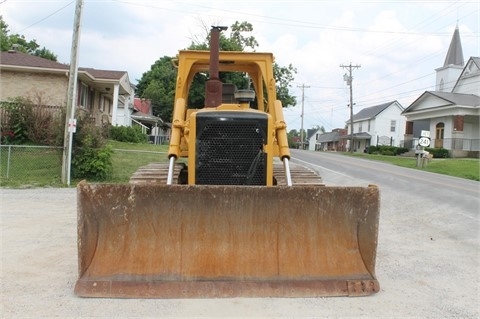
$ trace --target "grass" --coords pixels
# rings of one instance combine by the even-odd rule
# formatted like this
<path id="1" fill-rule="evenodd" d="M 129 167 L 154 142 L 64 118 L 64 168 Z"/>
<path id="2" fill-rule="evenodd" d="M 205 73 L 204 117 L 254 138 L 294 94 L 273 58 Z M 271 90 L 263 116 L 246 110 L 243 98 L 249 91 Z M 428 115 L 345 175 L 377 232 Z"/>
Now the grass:
<path id="1" fill-rule="evenodd" d="M 9 187 L 20 188 L 54 186 L 57 187 L 62 187 L 61 178 L 62 150 L 58 149 L 38 147 L 29 147 L 23 148 L 11 147 L 13 148 L 2 147 L 0 153 L 0 187 Z"/>
<path id="2" fill-rule="evenodd" d="M 430 172 L 478 181 L 480 181 L 480 159 L 464 158 L 446 158 L 438 159 L 436 158 L 429 160 L 425 167 L 417 167 L 417 159 L 412 157 L 390 156 L 379 155 L 359 153 L 344 153 L 345 155 L 390 163 L 399 166 L 413 169 L 417 169 Z"/>
<path id="3" fill-rule="evenodd" d="M 0 154 L 0 187 L 24 188 L 29 187 L 60 187 L 64 186 L 61 182 L 61 174 L 62 156 L 61 149 L 56 150 L 51 148 L 18 148 L 12 147 L 9 155 L 8 147 L 2 147 Z M 114 141 L 108 141 L 114 150 L 113 159 L 113 176 L 105 182 L 112 183 L 125 183 L 138 168 L 152 162 L 167 162 L 168 145 L 139 144 L 125 143 Z M 480 159 L 431 159 L 424 168 L 416 167 L 416 159 L 398 156 L 388 156 L 358 153 L 343 153 L 344 155 L 391 163 L 391 164 L 413 169 L 417 169 L 471 180 L 480 181 Z M 70 185 L 75 186 L 80 180 L 72 180 Z M 8 160 L 10 154 L 10 162 Z"/>
<path id="4" fill-rule="evenodd" d="M 168 145 L 140 144 L 125 143 L 114 141 L 110 141 L 109 143 L 114 150 L 113 163 L 113 177 L 106 182 L 121 183 L 128 182 L 131 175 L 140 167 L 153 162 L 166 162 L 168 161 L 167 157 Z"/>

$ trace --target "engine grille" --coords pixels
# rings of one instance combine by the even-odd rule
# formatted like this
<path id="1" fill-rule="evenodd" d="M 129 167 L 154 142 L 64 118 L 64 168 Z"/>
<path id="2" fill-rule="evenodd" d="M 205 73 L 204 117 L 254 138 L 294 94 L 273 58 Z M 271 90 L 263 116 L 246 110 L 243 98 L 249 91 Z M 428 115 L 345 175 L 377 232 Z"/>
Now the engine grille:
<path id="1" fill-rule="evenodd" d="M 268 116 L 264 114 L 243 112 L 230 112 L 226 111 L 218 112 L 211 112 L 197 113 L 196 134 L 196 165 L 195 174 L 196 184 L 211 185 L 266 185 L 266 155 L 263 151 L 263 145 L 267 143 L 268 121 Z"/>

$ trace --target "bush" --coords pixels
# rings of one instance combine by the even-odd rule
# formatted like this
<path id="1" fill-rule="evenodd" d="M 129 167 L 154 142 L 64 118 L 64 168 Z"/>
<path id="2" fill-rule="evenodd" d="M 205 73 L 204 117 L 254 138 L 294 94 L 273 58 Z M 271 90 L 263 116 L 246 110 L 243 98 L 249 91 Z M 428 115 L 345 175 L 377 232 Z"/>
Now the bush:
<path id="1" fill-rule="evenodd" d="M 109 131 L 109 135 L 110 139 L 122 142 L 137 143 L 143 143 L 147 142 L 147 135 L 142 132 L 139 126 L 130 127 L 122 126 L 110 126 Z"/>
<path id="2" fill-rule="evenodd" d="M 429 152 L 435 158 L 447 158 L 449 157 L 449 153 L 447 149 L 441 148 L 425 148 L 425 150 Z"/>
<path id="3" fill-rule="evenodd" d="M 102 148 L 92 148 L 87 146 L 78 148 L 77 147 L 73 153 L 72 164 L 72 177 L 82 179 L 84 178 L 98 181 L 102 181 L 110 178 L 113 172 L 113 164 L 112 160 L 113 150 L 108 145 Z"/>
<path id="4" fill-rule="evenodd" d="M 399 155 L 401 154 L 410 151 L 406 148 L 402 147 L 398 147 L 383 145 L 378 146 L 370 145 L 368 148 L 368 153 L 371 154 L 378 154 L 388 156 L 392 156 Z"/>
<path id="5" fill-rule="evenodd" d="M 27 134 L 27 120 L 31 107 L 28 107 L 20 98 L 4 103 L 3 102 L 1 106 L 4 111 L 5 109 L 6 121 L 2 123 L 1 134 L 1 144 L 8 144 L 17 145 L 26 143 L 28 141 Z"/>
<path id="6" fill-rule="evenodd" d="M 378 147 L 374 145 L 370 145 L 368 148 L 368 153 L 371 154 L 378 154 Z"/>
<path id="7" fill-rule="evenodd" d="M 397 147 L 395 151 L 395 155 L 400 155 L 409 151 L 409 149 L 404 147 Z"/>
<path id="8" fill-rule="evenodd" d="M 112 159 L 113 151 L 111 147 L 107 145 L 103 129 L 89 122 L 89 113 L 77 117 L 77 133 L 73 134 L 72 169 L 72 176 L 75 178 L 85 178 L 100 181 L 108 179 L 113 174 L 113 164 Z"/>
<path id="9" fill-rule="evenodd" d="M 8 102 L 3 102 L 0 106 L 2 108 L 5 119 L 2 126 L 1 144 L 13 144 L 17 145 L 31 143 L 38 145 L 57 146 L 61 145 L 58 138 L 59 134 L 63 139 L 63 131 L 65 120 L 64 112 L 58 112 L 59 109 L 50 109 L 41 104 L 37 105 L 27 99 L 21 97 L 17 97 Z"/>

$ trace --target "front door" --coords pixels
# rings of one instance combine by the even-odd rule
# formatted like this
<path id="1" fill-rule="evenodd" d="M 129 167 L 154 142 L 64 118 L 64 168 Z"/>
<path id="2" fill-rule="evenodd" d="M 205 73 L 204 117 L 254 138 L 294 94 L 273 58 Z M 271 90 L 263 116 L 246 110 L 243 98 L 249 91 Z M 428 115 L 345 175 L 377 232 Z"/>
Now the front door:
<path id="1" fill-rule="evenodd" d="M 438 123 L 436 126 L 435 146 L 435 148 L 441 148 L 443 147 L 444 131 L 444 123 Z"/>

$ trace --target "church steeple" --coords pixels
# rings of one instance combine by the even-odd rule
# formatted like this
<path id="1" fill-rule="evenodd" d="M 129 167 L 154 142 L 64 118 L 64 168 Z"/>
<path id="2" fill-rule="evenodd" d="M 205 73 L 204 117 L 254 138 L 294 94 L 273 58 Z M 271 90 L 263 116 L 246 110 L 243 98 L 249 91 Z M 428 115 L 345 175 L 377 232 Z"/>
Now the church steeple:
<path id="1" fill-rule="evenodd" d="M 435 90 L 443 92 L 451 92 L 455 84 L 463 69 L 464 65 L 463 51 L 462 48 L 459 31 L 458 24 L 457 24 L 445 59 L 444 64 L 442 67 L 436 69 L 436 86 Z"/>
<path id="2" fill-rule="evenodd" d="M 449 65 L 453 65 L 464 66 L 464 60 L 462 48 L 459 31 L 458 25 L 457 23 L 450 45 L 445 61 L 443 66 L 445 67 Z"/>

